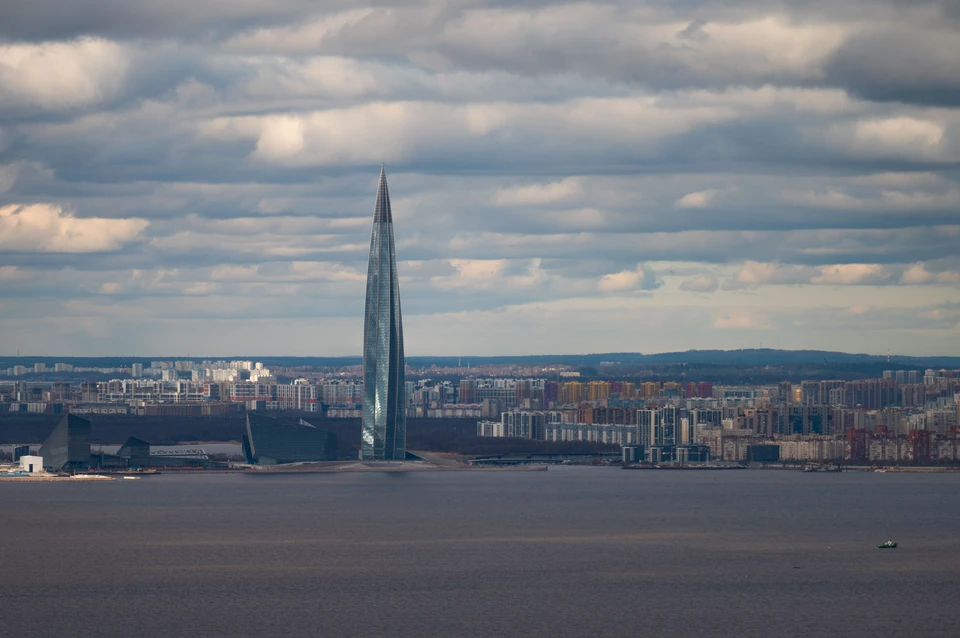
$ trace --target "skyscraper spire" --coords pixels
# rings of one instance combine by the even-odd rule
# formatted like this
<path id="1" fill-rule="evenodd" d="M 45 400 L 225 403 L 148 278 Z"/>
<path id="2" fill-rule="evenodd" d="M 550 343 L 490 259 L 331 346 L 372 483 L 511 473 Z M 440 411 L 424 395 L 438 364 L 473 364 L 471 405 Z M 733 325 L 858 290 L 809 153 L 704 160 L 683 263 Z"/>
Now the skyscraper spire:
<path id="1" fill-rule="evenodd" d="M 403 460 L 405 456 L 405 418 L 406 406 L 405 367 L 399 290 L 391 209 L 385 171 L 382 165 L 377 194 L 368 265 L 364 326 L 363 372 L 364 388 L 362 434 L 360 456 L 361 460 Z"/>
<path id="2" fill-rule="evenodd" d="M 392 223 L 392 216 L 390 204 L 389 195 L 385 171 L 385 166 L 382 165 L 379 181 L 375 209 L 374 222 L 388 222 Z"/>

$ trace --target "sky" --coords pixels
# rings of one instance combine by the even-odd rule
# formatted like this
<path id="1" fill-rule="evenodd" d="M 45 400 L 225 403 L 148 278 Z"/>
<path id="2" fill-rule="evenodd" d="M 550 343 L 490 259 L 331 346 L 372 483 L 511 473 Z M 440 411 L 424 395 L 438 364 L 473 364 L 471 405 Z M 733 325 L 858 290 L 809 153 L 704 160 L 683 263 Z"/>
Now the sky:
<path id="1" fill-rule="evenodd" d="M 590 3 L 541 0 L 440 0 L 381 2 L 275 0 L 4 0 L 0 25 L 0 352 L 6 355 L 189 356 L 360 355 L 366 266 L 379 166 L 385 163 L 391 194 L 408 356 L 671 351 L 710 348 L 810 348 L 879 354 L 960 354 L 960 3 L 918 0 L 667 0 Z"/>

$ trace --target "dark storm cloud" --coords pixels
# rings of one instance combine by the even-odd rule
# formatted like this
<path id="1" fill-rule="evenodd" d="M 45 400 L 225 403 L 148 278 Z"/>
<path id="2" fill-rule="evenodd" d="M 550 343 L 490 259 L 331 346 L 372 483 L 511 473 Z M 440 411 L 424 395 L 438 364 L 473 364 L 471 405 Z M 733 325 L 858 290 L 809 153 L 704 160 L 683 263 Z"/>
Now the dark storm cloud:
<path id="1" fill-rule="evenodd" d="M 960 106 L 960 64 L 956 63 L 960 50 L 960 31 L 954 23 L 946 28 L 931 29 L 890 27 L 855 34 L 831 56 L 826 65 L 826 81 L 867 99 L 949 106 Z"/>
<path id="2" fill-rule="evenodd" d="M 178 38 L 202 35 L 206 32 L 228 32 L 259 25 L 277 24 L 300 18 L 311 10 L 315 3 L 299 0 L 275 0 L 271 2 L 252 0 L 233 1 L 227 0 L 92 0 L 85 2 L 76 2 L 69 0 L 50 0 L 41 4 L 30 0 L 5 0 L 3 7 L 3 19 L 0 23 L 0 34 L 11 40 L 47 40 L 68 39 L 82 35 L 101 35 L 123 39 L 143 37 L 171 37 Z M 326 6 L 336 6 L 336 2 L 325 2 Z"/>

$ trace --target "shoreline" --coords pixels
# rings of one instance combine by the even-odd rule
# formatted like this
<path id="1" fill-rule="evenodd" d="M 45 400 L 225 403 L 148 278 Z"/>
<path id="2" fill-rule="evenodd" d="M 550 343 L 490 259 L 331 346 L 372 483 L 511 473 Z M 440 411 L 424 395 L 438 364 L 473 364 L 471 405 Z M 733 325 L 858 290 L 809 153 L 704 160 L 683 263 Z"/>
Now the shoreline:
<path id="1" fill-rule="evenodd" d="M 463 472 L 519 472 L 548 471 L 550 464 L 540 463 L 493 465 L 474 465 L 462 463 L 372 462 L 343 461 L 339 462 L 293 464 L 269 466 L 238 466 L 219 469 L 181 468 L 162 468 L 145 472 L 129 471 L 80 473 L 67 476 L 60 475 L 0 476 L 0 482 L 73 482 L 78 483 L 115 481 L 127 476 L 140 477 L 157 476 L 165 473 L 182 476 L 232 474 L 256 476 L 300 475 L 305 474 L 380 473 Z M 682 466 L 616 465 L 566 464 L 566 466 L 649 471 L 706 471 L 753 470 L 790 471 L 805 473 L 832 474 L 849 472 L 872 473 L 920 474 L 960 474 L 960 468 L 912 466 L 903 467 L 849 466 L 796 466 L 686 465 Z"/>
<path id="2" fill-rule="evenodd" d="M 113 477 L 101 475 L 84 475 L 65 476 L 0 476 L 0 482 L 71 482 L 76 483 L 99 482 L 107 482 L 116 481 L 117 479 Z"/>

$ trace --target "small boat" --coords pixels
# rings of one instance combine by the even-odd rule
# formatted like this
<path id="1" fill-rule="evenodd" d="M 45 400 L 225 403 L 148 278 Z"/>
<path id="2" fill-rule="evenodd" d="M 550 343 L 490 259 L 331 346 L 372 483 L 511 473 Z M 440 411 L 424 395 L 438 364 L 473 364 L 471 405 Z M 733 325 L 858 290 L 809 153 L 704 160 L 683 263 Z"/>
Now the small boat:
<path id="1" fill-rule="evenodd" d="M 140 480 L 140 476 L 135 476 L 125 475 L 121 477 L 124 480 Z"/>
<path id="2" fill-rule="evenodd" d="M 892 540 L 889 540 L 884 543 L 876 546 L 879 549 L 886 549 L 897 548 L 898 544 Z"/>

